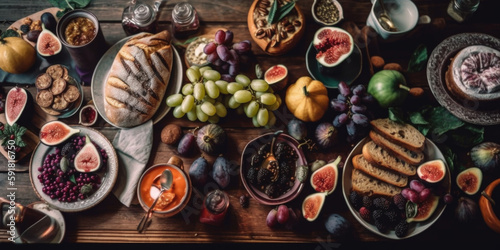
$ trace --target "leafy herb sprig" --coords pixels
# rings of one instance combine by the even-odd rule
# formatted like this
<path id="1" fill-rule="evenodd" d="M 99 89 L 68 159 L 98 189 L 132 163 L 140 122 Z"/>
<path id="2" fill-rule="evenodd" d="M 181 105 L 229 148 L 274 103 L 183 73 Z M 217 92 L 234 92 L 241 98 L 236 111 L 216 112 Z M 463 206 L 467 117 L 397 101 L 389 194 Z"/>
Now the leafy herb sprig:
<path id="1" fill-rule="evenodd" d="M 15 123 L 11 126 L 7 124 L 2 125 L 4 126 L 3 130 L 0 129 L 0 140 L 3 140 L 2 145 L 3 146 L 7 146 L 8 142 L 8 141 L 13 140 L 15 145 L 22 148 L 26 146 L 26 144 L 23 140 L 22 137 L 25 133 L 27 129 L 26 128 Z"/>
<path id="2" fill-rule="evenodd" d="M 283 18 L 293 9 L 294 9 L 296 0 L 294 0 L 282 6 L 278 6 L 278 1 L 276 0 L 272 3 L 270 10 L 268 18 L 268 23 L 272 24 L 275 23 Z"/>
<path id="3" fill-rule="evenodd" d="M 61 10 L 57 12 L 56 16 L 59 18 L 63 16 L 66 13 L 72 10 L 77 9 L 82 9 L 86 7 L 90 4 L 91 0 L 47 0 L 55 7 L 57 7 L 61 9 Z"/>

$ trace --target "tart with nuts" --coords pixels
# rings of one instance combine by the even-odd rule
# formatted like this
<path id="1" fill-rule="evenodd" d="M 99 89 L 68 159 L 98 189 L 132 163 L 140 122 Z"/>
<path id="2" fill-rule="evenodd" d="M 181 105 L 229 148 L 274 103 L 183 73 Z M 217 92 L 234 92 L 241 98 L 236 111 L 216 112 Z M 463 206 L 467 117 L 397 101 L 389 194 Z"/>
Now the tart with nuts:
<path id="1" fill-rule="evenodd" d="M 299 41 L 303 35 L 305 30 L 305 18 L 299 7 L 294 0 L 255 0 L 250 9 L 247 17 L 247 21 L 250 33 L 255 43 L 265 52 L 270 55 L 280 55 L 284 54 L 294 47 Z"/>

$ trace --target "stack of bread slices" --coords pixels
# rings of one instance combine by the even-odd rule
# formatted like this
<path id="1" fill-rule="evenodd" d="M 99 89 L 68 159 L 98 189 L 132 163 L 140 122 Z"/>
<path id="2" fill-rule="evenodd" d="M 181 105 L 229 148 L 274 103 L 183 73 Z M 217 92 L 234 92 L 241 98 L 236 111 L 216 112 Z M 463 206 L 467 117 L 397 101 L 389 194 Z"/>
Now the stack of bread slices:
<path id="1" fill-rule="evenodd" d="M 371 121 L 372 128 L 369 134 L 370 139 L 363 145 L 362 153 L 354 156 L 352 159 L 353 170 L 352 175 L 352 186 L 353 190 L 366 195 L 376 195 L 393 196 L 399 193 L 409 183 L 409 179 L 416 174 L 417 167 L 424 161 L 425 136 L 412 125 L 399 123 L 386 118 Z"/>

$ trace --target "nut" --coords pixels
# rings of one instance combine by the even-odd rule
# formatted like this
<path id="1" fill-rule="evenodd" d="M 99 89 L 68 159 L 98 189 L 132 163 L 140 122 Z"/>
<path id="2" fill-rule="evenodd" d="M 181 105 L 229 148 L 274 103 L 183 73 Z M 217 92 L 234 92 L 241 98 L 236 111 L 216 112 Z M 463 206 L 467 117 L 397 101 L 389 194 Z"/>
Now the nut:
<path id="1" fill-rule="evenodd" d="M 282 39 L 286 39 L 288 36 L 287 32 L 283 30 L 280 32 L 280 35 Z"/>
<path id="2" fill-rule="evenodd" d="M 379 56 L 372 56 L 371 58 L 371 62 L 374 67 L 377 68 L 382 68 L 385 64 L 385 62 L 383 58 Z"/>
<path id="3" fill-rule="evenodd" d="M 301 21 L 297 20 L 294 20 L 293 23 L 294 26 L 299 27 L 302 25 Z"/>
<path id="4" fill-rule="evenodd" d="M 267 23 L 267 21 L 263 19 L 259 19 L 257 22 L 257 26 L 260 27 L 264 27 Z"/>
<path id="5" fill-rule="evenodd" d="M 397 63 L 390 63 L 386 64 L 383 68 L 385 70 L 395 70 L 401 72 L 403 72 L 403 69 L 401 65 Z"/>
<path id="6" fill-rule="evenodd" d="M 290 33 L 295 31 L 295 29 L 294 25 L 289 25 L 285 27 L 285 29 L 287 32 L 291 32 Z"/>
<path id="7" fill-rule="evenodd" d="M 161 141 L 166 144 L 169 145 L 175 145 L 181 138 L 183 134 L 182 130 L 180 126 L 175 124 L 169 124 L 162 129 L 161 134 Z"/>
<path id="8" fill-rule="evenodd" d="M 260 39 L 264 38 L 266 35 L 266 31 L 263 29 L 261 28 L 257 30 L 255 36 Z"/>

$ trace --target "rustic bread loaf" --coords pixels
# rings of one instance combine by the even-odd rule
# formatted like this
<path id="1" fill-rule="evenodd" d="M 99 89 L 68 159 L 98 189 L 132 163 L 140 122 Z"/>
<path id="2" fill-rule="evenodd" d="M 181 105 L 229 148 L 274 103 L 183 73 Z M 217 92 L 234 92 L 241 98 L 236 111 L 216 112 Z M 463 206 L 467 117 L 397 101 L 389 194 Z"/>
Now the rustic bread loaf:
<path id="1" fill-rule="evenodd" d="M 424 155 L 422 151 L 415 151 L 408 149 L 389 140 L 382 135 L 373 130 L 369 132 L 369 136 L 375 143 L 391 153 L 398 158 L 409 163 L 413 165 L 418 165 L 424 161 Z"/>
<path id="2" fill-rule="evenodd" d="M 369 141 L 363 146 L 362 151 L 363 156 L 368 162 L 384 167 L 391 169 L 407 176 L 411 176 L 416 174 L 416 166 L 410 164 L 397 158 L 391 154 L 383 148 L 379 146 L 373 141 Z"/>
<path id="3" fill-rule="evenodd" d="M 353 167 L 362 171 L 366 174 L 383 181 L 396 186 L 401 187 L 405 187 L 408 183 L 408 177 L 397 172 L 389 170 L 389 169 L 375 165 L 369 162 L 364 158 L 362 154 L 358 154 L 353 157 L 352 160 Z"/>
<path id="4" fill-rule="evenodd" d="M 351 178 L 352 180 L 352 190 L 363 194 L 364 195 L 376 195 L 393 196 L 400 193 L 403 189 L 380 180 L 372 177 L 357 169 L 353 169 Z"/>
<path id="5" fill-rule="evenodd" d="M 113 62 L 107 79 L 105 84 L 104 95 L 105 99 L 104 106 L 106 115 L 110 122 L 120 127 L 133 127 L 141 124 L 150 119 L 155 113 L 163 100 L 171 74 L 173 62 L 173 51 L 170 43 L 171 37 L 169 31 L 163 31 L 157 34 L 143 33 L 133 37 L 124 44 L 116 56 Z"/>
<path id="6" fill-rule="evenodd" d="M 411 150 L 416 151 L 423 151 L 425 144 L 425 137 L 423 134 L 410 124 L 396 122 L 391 120 L 388 118 L 381 119 L 376 119 L 371 121 L 372 128 L 379 133 L 389 140 Z"/>

